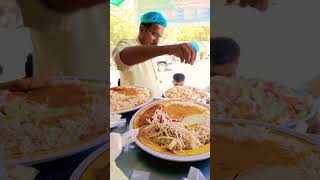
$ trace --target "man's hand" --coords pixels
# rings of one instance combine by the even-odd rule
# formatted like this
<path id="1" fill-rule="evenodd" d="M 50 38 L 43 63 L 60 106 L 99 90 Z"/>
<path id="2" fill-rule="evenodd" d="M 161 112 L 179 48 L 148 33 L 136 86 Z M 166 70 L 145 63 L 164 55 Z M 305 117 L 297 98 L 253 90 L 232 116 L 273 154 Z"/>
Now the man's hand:
<path id="1" fill-rule="evenodd" d="M 182 43 L 184 44 L 170 45 L 169 48 L 169 54 L 180 58 L 181 62 L 185 62 L 184 63 L 193 65 L 196 58 L 196 52 L 193 48 L 190 43 Z"/>
<path id="2" fill-rule="evenodd" d="M 40 0 L 40 1 L 43 5 L 49 9 L 50 9 L 59 13 L 71 13 L 83 8 L 88 8 L 95 5 L 102 3 L 106 3 L 107 5 L 107 1 L 105 0 Z"/>
<path id="3" fill-rule="evenodd" d="M 267 10 L 269 6 L 269 0 L 226 0 L 226 5 L 237 4 L 241 7 L 246 7 L 248 6 L 258 9 L 258 10 L 263 12 Z"/>

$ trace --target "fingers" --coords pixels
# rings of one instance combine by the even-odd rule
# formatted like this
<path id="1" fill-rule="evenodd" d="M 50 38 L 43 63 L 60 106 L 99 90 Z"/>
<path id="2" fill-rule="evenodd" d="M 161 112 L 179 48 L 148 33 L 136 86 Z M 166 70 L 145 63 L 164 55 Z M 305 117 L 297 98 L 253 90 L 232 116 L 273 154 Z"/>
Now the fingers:
<path id="1" fill-rule="evenodd" d="M 197 54 L 195 50 L 194 50 L 190 44 L 189 45 L 191 53 L 191 63 L 189 63 L 193 65 L 195 61 L 196 57 L 196 53 Z"/>
<path id="2" fill-rule="evenodd" d="M 183 59 L 185 60 L 184 63 L 193 65 L 196 58 L 196 52 L 191 45 L 192 44 L 187 43 L 186 44 L 182 44 L 182 48 L 184 52 L 184 54 L 183 52 L 184 56 Z"/>
<path id="3" fill-rule="evenodd" d="M 172 54 L 180 58 L 180 59 L 182 63 L 191 64 L 193 65 L 196 58 L 196 52 L 193 48 L 190 43 L 185 43 L 181 44 L 174 46 L 174 49 Z"/>

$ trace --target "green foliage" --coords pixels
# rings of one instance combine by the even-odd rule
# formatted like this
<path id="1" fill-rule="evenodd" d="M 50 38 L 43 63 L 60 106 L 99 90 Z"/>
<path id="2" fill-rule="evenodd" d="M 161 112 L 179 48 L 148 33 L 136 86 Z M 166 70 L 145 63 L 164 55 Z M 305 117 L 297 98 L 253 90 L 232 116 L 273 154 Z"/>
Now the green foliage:
<path id="1" fill-rule="evenodd" d="M 134 22 L 134 13 L 126 10 L 122 10 L 116 7 L 117 8 L 115 8 L 111 6 L 110 27 L 110 46 L 114 46 L 122 39 L 129 39 L 136 38 L 138 34 L 138 27 Z"/>
<path id="2" fill-rule="evenodd" d="M 110 47 L 114 46 L 122 39 L 132 39 L 138 37 L 138 24 L 135 24 L 135 19 L 133 18 L 137 15 L 133 13 L 135 12 L 120 9 L 120 8 L 115 6 L 111 6 L 110 11 L 111 9 L 110 24 Z M 170 25 L 170 22 L 164 32 L 164 38 L 171 41 L 190 41 L 194 40 L 199 41 L 209 41 L 210 35 L 210 26 L 201 25 L 197 26 L 185 25 L 184 26 L 180 25 L 179 26 L 175 25 Z"/>
<path id="3" fill-rule="evenodd" d="M 173 28 L 176 28 L 176 41 L 190 41 L 194 40 L 199 41 L 209 41 L 210 35 L 210 26 L 196 26 L 184 25 L 186 26 L 182 26 L 174 27 L 172 26 L 167 28 L 165 32 L 165 38 L 168 39 L 174 39 L 175 33 L 175 29 Z"/>

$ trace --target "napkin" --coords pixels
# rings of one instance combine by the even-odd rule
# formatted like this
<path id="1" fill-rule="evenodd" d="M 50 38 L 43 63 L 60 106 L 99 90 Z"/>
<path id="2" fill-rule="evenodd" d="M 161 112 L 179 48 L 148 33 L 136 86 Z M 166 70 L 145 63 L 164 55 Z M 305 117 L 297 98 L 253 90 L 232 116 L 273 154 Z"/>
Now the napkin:
<path id="1" fill-rule="evenodd" d="M 200 170 L 196 168 L 191 166 L 189 171 L 188 176 L 187 178 L 183 178 L 183 180 L 207 180 L 206 178 Z"/>
<path id="2" fill-rule="evenodd" d="M 34 168 L 21 165 L 16 165 L 12 167 L 7 169 L 7 173 L 9 178 L 7 179 L 10 180 L 33 180 L 35 179 L 39 172 L 38 170 Z"/>
<path id="3" fill-rule="evenodd" d="M 16 165 L 9 167 L 5 167 L 4 158 L 4 150 L 3 145 L 0 145 L 0 180 L 34 180 L 35 178 L 39 172 L 37 169 L 21 165 Z"/>
<path id="4" fill-rule="evenodd" d="M 134 170 L 132 176 L 131 175 L 131 180 L 149 180 L 150 174 L 149 172 L 142 171 L 138 171 Z"/>
<path id="5" fill-rule="evenodd" d="M 125 125 L 126 121 L 126 120 L 125 118 L 121 119 L 122 116 L 118 114 L 112 114 L 114 115 L 110 115 L 110 120 L 111 118 L 110 123 L 110 128 L 119 127 L 123 127 Z"/>
<path id="6" fill-rule="evenodd" d="M 116 158 L 121 154 L 122 150 L 123 147 L 133 142 L 137 135 L 139 131 L 139 129 L 134 129 L 127 132 L 122 135 L 117 133 L 110 133 L 110 175 L 111 179 L 122 180 L 128 180 L 128 179 L 124 174 L 117 166 L 115 162 Z"/>

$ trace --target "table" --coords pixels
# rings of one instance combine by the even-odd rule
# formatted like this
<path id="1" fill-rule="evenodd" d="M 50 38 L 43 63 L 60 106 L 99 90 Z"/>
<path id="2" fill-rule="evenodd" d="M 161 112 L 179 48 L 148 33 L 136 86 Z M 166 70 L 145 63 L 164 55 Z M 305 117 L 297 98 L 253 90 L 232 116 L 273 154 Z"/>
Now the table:
<path id="1" fill-rule="evenodd" d="M 150 180 L 179 180 L 183 177 L 187 177 L 190 167 L 191 166 L 195 167 L 201 170 L 204 175 L 210 180 L 210 159 L 204 160 L 204 161 L 185 163 L 187 162 L 173 162 L 165 160 L 160 159 L 149 154 L 142 150 L 133 142 L 129 147 L 130 147 L 127 152 L 123 151 L 117 159 L 116 161 L 117 165 L 124 173 L 130 180 L 133 170 L 150 172 Z M 128 131 L 128 126 L 130 121 L 132 117 L 138 110 L 128 113 L 122 114 L 123 118 L 126 118 L 127 122 L 124 127 L 117 127 L 111 130 L 111 132 L 122 133 Z M 155 99 L 152 101 L 156 101 L 159 99 Z"/>
<path id="2" fill-rule="evenodd" d="M 91 148 L 87 150 L 71 156 L 56 160 L 38 164 L 32 166 L 40 171 L 40 172 L 35 179 L 36 180 L 69 180 L 70 177 L 74 171 L 80 164 L 85 158 L 97 149 L 103 145 L 98 145 L 98 146 Z"/>

